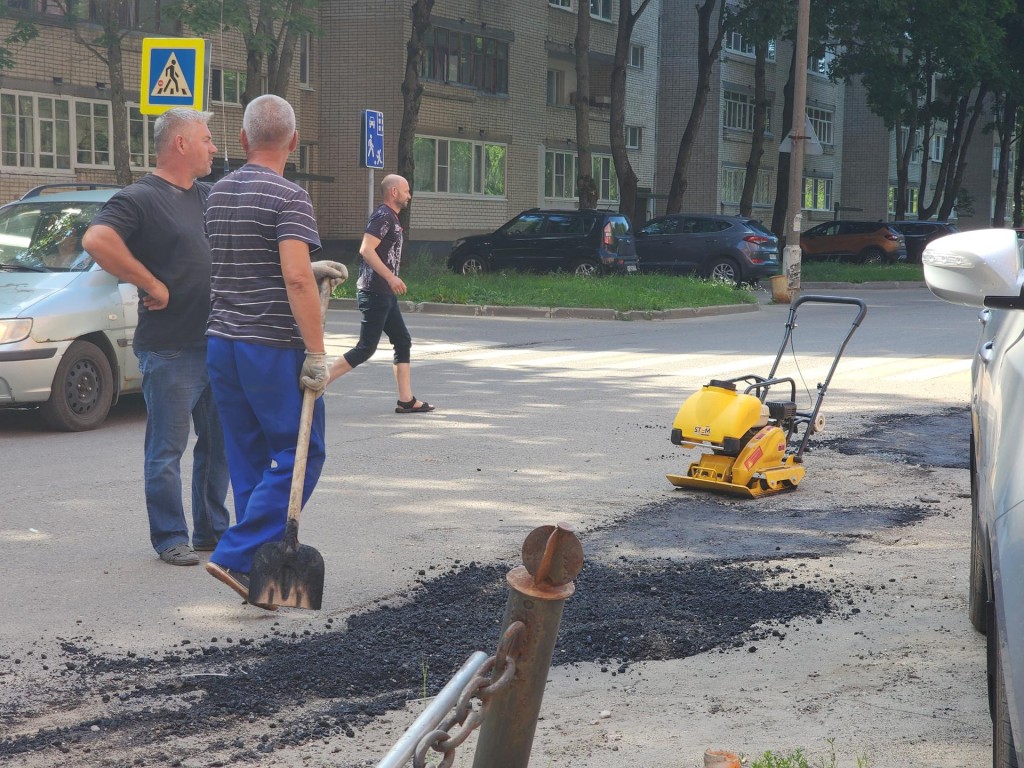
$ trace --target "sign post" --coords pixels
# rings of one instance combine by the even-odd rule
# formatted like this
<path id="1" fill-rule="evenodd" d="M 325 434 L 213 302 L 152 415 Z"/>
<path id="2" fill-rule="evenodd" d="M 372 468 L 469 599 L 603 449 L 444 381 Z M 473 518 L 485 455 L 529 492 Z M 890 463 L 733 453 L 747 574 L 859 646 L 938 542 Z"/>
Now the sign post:
<path id="1" fill-rule="evenodd" d="M 368 216 L 373 214 L 374 188 L 374 169 L 384 169 L 384 137 L 383 112 L 367 109 L 362 111 L 362 138 L 361 165 L 368 169 Z"/>
<path id="2" fill-rule="evenodd" d="M 158 115 L 175 107 L 184 107 L 199 110 L 203 110 L 205 98 L 205 76 L 206 40 L 199 38 L 144 38 L 142 46 L 140 102 L 140 112 L 149 115 Z"/>

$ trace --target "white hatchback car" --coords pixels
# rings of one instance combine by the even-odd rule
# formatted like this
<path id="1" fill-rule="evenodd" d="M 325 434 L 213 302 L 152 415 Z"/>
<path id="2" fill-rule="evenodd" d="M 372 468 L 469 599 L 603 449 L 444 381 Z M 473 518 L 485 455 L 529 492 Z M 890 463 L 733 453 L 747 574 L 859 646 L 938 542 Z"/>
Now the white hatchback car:
<path id="1" fill-rule="evenodd" d="M 48 185 L 31 190 L 19 200 L 0 207 L 0 407 L 37 406 L 48 425 L 61 431 L 81 431 L 99 427 L 120 395 L 141 391 L 141 374 L 131 345 L 138 319 L 138 290 L 102 270 L 81 248 L 81 237 L 94 215 L 117 189 L 100 185 Z"/>

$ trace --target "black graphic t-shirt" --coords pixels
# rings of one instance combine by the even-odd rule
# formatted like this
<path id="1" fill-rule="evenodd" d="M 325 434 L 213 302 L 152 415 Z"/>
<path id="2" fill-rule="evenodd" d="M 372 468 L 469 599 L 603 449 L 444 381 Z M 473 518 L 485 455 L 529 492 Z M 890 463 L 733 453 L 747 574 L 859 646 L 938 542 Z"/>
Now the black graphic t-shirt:
<path id="1" fill-rule="evenodd" d="M 403 229 L 396 214 L 389 206 L 382 204 L 371 216 L 366 228 L 365 232 L 381 240 L 376 249 L 377 255 L 397 277 L 399 273 L 403 244 Z M 359 274 L 357 285 L 358 289 L 371 292 L 389 294 L 393 293 L 388 283 L 369 266 L 364 260 L 360 259 Z"/>

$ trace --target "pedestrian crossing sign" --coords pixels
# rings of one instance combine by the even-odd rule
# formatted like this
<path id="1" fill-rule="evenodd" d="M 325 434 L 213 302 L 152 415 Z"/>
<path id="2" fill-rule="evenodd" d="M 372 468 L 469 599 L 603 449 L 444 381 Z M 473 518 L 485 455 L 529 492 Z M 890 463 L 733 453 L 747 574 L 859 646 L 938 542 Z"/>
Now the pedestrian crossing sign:
<path id="1" fill-rule="evenodd" d="M 184 107 L 200 110 L 204 107 L 205 63 L 206 41 L 200 38 L 144 38 L 142 49 L 142 68 L 140 102 L 140 112 L 149 115 L 157 115 L 175 107 Z"/>

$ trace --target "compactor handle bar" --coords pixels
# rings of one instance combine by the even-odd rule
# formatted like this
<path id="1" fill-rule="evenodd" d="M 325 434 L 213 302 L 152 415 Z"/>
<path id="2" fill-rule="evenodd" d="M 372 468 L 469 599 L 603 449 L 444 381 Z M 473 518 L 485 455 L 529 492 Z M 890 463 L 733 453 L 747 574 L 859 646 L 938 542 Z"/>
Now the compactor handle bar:
<path id="1" fill-rule="evenodd" d="M 859 308 L 850 328 L 836 354 L 826 378 L 818 387 L 818 396 L 812 410 L 807 415 L 808 423 L 813 424 L 818 414 L 825 394 L 841 357 L 854 333 L 860 325 L 867 313 L 866 303 L 860 298 L 808 294 L 800 296 L 791 303 L 785 329 L 785 334 L 774 363 L 768 376 L 769 380 L 775 377 L 776 372 L 796 324 L 797 307 L 805 303 L 840 304 L 855 306 Z M 800 462 L 812 430 L 808 429 L 805 433 L 795 456 L 795 460 Z"/>

